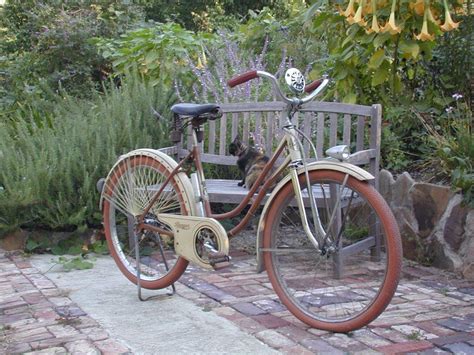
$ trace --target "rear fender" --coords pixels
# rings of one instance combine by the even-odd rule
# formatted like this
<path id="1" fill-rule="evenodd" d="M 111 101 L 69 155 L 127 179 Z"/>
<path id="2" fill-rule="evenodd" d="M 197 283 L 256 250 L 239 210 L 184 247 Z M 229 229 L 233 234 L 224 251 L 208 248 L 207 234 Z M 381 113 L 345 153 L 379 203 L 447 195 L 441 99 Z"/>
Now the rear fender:
<path id="1" fill-rule="evenodd" d="M 158 161 L 170 172 L 176 168 L 177 164 L 175 160 L 168 155 L 159 150 L 144 148 L 146 149 L 139 149 L 131 151 L 119 157 L 119 158 L 110 171 L 102 185 L 99 206 L 101 210 L 103 209 L 104 192 L 114 169 L 124 160 L 133 156 L 148 156 Z M 176 180 L 182 194 L 185 196 L 184 201 L 186 205 L 186 209 L 190 211 L 190 215 L 196 215 L 196 209 L 195 207 L 193 189 L 189 178 L 184 172 L 180 171 L 176 174 L 177 179 Z"/>

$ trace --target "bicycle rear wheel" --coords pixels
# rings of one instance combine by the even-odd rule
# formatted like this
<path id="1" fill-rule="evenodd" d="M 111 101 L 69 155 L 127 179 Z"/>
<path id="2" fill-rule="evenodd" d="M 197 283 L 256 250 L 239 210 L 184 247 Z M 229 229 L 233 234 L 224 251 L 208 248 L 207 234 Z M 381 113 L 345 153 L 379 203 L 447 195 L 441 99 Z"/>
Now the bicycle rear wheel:
<path id="1" fill-rule="evenodd" d="M 153 156 L 137 153 L 126 157 L 113 168 L 104 187 L 104 202 L 103 207 L 104 227 L 108 245 L 111 254 L 122 273 L 133 283 L 137 283 L 137 266 L 134 233 L 134 226 L 137 216 L 143 212 L 160 186 L 170 174 L 172 170 L 169 159 L 162 158 L 158 155 Z M 189 261 L 175 254 L 173 237 L 161 235 L 145 229 L 143 233 L 138 236 L 138 251 L 140 258 L 140 283 L 142 287 L 150 289 L 158 289 L 166 287 L 175 282 L 184 273 Z M 159 223 L 157 217 L 158 213 L 168 213 L 185 215 L 190 214 L 190 201 L 180 175 L 175 175 L 170 181 L 146 217 L 147 224 L 159 226 L 165 229 L 169 228 Z"/>
<path id="2" fill-rule="evenodd" d="M 279 192 L 273 201 L 266 218 L 263 242 L 263 258 L 272 285 L 281 300 L 296 317 L 313 327 L 338 332 L 347 332 L 362 327 L 376 318 L 388 305 L 396 289 L 400 275 L 402 253 L 400 236 L 396 222 L 387 204 L 376 190 L 369 184 L 350 177 L 344 182 L 346 175 L 335 171 L 320 170 L 309 173 L 312 189 L 322 223 L 324 228 L 332 240 L 325 245 L 326 252 L 323 256 L 309 240 L 304 231 L 291 182 L 285 185 Z M 304 173 L 300 180 L 310 227 L 314 232 Z"/>

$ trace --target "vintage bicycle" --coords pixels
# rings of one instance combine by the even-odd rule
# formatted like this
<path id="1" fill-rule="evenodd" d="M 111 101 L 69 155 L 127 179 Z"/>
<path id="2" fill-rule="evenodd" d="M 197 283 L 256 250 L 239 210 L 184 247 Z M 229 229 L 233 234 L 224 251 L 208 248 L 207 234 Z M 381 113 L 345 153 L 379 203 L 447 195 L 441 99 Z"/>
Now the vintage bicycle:
<path id="1" fill-rule="evenodd" d="M 207 269 L 219 269 L 230 265 L 229 240 L 247 225 L 265 197 L 257 232 L 257 258 L 260 271 L 266 270 L 272 285 L 281 302 L 298 318 L 312 327 L 338 332 L 348 332 L 370 323 L 388 306 L 398 285 L 402 261 L 401 236 L 391 210 L 372 184 L 374 177 L 363 169 L 347 162 L 351 155 L 347 146 L 336 146 L 326 150 L 327 158 L 309 162 L 303 148 L 303 142 L 308 141 L 316 157 L 316 150 L 312 142 L 291 120 L 304 105 L 317 97 L 327 86 L 329 79 L 325 77 L 306 86 L 304 78 L 298 70 L 291 68 L 285 74 L 285 80 L 295 97 L 286 97 L 276 77 L 264 71 L 249 71 L 230 80 L 227 84 L 232 87 L 257 78 L 270 79 L 275 96 L 286 104 L 286 116 L 282 130 L 283 138 L 266 165 L 261 175 L 242 201 L 230 212 L 214 213 L 208 197 L 199 146 L 203 139 L 203 126 L 209 120 L 219 119 L 222 114 L 217 104 L 177 104 L 173 106 L 172 140 L 179 141 L 184 132 L 191 126 L 192 147 L 186 157 L 178 162 L 160 150 L 138 149 L 121 156 L 100 186 L 104 228 L 110 252 L 122 273 L 140 288 L 159 289 L 173 285 L 185 271 L 189 262 Z M 220 222 L 237 216 L 247 208 L 246 214 L 233 229 L 226 231 Z M 299 98 L 306 91 L 307 97 Z"/>

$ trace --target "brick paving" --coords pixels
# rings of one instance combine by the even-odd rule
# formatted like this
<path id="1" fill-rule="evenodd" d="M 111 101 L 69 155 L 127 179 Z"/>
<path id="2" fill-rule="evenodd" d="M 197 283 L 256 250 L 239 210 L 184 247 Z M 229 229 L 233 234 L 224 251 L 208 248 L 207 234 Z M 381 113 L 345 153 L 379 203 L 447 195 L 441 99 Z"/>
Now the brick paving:
<path id="1" fill-rule="evenodd" d="M 347 334 L 338 334 L 310 328 L 294 317 L 279 301 L 273 290 L 266 274 L 255 274 L 256 262 L 254 257 L 239 251 L 232 253 L 233 258 L 232 267 L 216 272 L 209 272 L 191 266 L 179 281 L 189 288 L 180 290 L 180 294 L 206 310 L 210 310 L 234 323 L 241 329 L 283 353 L 301 354 L 320 353 L 342 354 L 346 353 L 357 354 L 379 353 L 388 354 L 407 353 L 430 354 L 474 354 L 474 282 L 461 279 L 450 273 L 434 268 L 424 267 L 405 261 L 402 279 L 392 302 L 384 313 L 368 326 Z"/>
<path id="2" fill-rule="evenodd" d="M 303 354 L 321 353 L 342 354 L 346 353 L 357 354 L 379 353 L 388 354 L 407 353 L 430 354 L 474 354 L 474 283 L 435 268 L 429 268 L 406 262 L 403 269 L 403 277 L 393 301 L 382 315 L 368 326 L 348 334 L 338 334 L 311 328 L 296 319 L 278 300 L 265 273 L 255 274 L 255 257 L 239 251 L 232 253 L 233 262 L 231 267 L 214 273 L 190 266 L 180 280 L 179 295 L 190 300 L 205 311 L 210 311 L 232 322 L 242 330 L 282 353 Z M 96 322 L 71 301 L 67 294 L 30 264 L 27 259 L 14 255 L 6 256 L 0 249 L 0 353 L 25 353 L 45 350 L 49 353 L 61 353 L 114 354 L 131 352 L 118 339 L 114 339 Z"/>
<path id="3" fill-rule="evenodd" d="M 25 354 L 36 353 L 59 354 L 123 354 L 130 353 L 130 349 L 118 340 L 112 339 L 105 329 L 73 303 L 64 291 L 57 288 L 55 284 L 31 265 L 28 260 L 19 255 L 9 254 L 0 249 L 0 354 Z"/>

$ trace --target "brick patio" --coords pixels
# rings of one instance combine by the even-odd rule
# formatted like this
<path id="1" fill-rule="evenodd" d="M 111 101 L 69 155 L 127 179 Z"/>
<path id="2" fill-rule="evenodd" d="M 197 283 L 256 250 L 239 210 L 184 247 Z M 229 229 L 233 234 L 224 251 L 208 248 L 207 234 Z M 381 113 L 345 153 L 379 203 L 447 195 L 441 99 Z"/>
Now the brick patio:
<path id="1" fill-rule="evenodd" d="M 180 280 L 188 289 L 179 288 L 181 296 L 188 298 L 204 309 L 209 310 L 233 322 L 243 330 L 253 335 L 270 346 L 284 353 L 348 353 L 418 353 L 422 354 L 441 353 L 459 353 L 474 354 L 474 282 L 458 279 L 454 275 L 435 268 L 429 268 L 406 262 L 403 271 L 403 278 L 392 302 L 384 313 L 367 327 L 348 334 L 337 334 L 310 328 L 298 320 L 282 306 L 275 294 L 265 273 L 255 274 L 255 258 L 241 252 L 234 252 L 232 267 L 218 272 L 208 272 L 195 268 L 190 268 Z"/>
<path id="2" fill-rule="evenodd" d="M 48 354 L 109 354 L 130 353 L 129 349 L 119 341 L 111 338 L 106 330 L 102 329 L 98 323 L 86 314 L 68 298 L 67 294 L 30 264 L 29 260 L 19 256 L 9 255 L 0 249 L 0 353 L 12 354 L 44 351 Z"/>
<path id="3" fill-rule="evenodd" d="M 308 354 L 313 353 L 384 353 L 388 354 L 403 353 L 433 354 L 438 353 L 474 353 L 474 282 L 465 281 L 439 269 L 422 267 L 411 263 L 404 264 L 402 281 L 391 304 L 385 312 L 369 326 L 348 334 L 338 334 L 309 328 L 290 314 L 274 294 L 266 274 L 255 274 L 255 258 L 243 252 L 234 252 L 232 267 L 218 272 L 209 272 L 190 267 L 180 280 L 178 294 L 192 301 L 204 311 L 212 311 L 236 324 L 239 328 L 282 353 Z M 131 352 L 117 339 L 112 339 L 106 330 L 71 301 L 67 294 L 20 256 L 4 256 L 4 252 L 0 250 L 0 353 L 26 353 L 31 351 L 46 350 L 50 353 L 96 353 L 113 354 Z"/>

